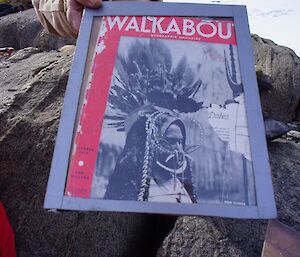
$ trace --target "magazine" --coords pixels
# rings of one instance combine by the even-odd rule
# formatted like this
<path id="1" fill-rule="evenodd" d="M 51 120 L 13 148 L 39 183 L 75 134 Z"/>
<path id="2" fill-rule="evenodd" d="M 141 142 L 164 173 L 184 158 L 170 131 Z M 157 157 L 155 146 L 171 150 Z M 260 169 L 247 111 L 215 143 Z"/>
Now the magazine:
<path id="1" fill-rule="evenodd" d="M 241 78 L 234 20 L 230 18 L 151 16 L 107 16 L 102 18 L 93 55 L 86 88 L 82 97 L 83 101 L 78 111 L 78 122 L 74 138 L 65 191 L 65 196 L 93 199 L 133 201 L 184 204 L 214 204 L 252 206 L 257 205 L 254 176 L 245 104 L 243 82 Z"/>

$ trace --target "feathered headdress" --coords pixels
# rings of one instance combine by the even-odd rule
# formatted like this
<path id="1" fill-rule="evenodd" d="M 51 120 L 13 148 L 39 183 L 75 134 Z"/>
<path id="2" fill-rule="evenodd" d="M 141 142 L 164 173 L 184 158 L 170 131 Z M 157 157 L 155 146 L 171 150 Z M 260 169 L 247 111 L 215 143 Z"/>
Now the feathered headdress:
<path id="1" fill-rule="evenodd" d="M 107 112 L 105 116 L 107 126 L 116 128 L 119 131 L 127 131 L 138 117 L 140 112 L 149 113 L 161 108 L 171 111 L 177 111 L 186 113 L 191 112 L 195 112 L 202 108 L 202 102 L 196 102 L 193 98 L 198 91 L 201 85 L 201 80 L 197 78 L 195 73 L 191 68 L 186 57 L 182 58 L 175 67 L 172 61 L 171 51 L 162 40 L 154 39 L 143 40 L 138 39 L 131 44 L 127 51 L 127 55 L 122 55 L 119 50 L 116 60 L 114 75 L 109 95 Z"/>

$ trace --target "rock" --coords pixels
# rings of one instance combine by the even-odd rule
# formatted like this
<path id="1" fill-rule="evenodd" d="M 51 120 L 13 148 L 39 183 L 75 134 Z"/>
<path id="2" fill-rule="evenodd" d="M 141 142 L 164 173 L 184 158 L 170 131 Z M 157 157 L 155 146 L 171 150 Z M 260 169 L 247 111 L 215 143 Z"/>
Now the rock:
<path id="1" fill-rule="evenodd" d="M 216 218 L 188 217 L 180 217 L 177 221 L 174 228 L 164 241 L 158 252 L 157 257 L 162 257 L 181 256 L 188 257 L 197 256 L 201 257 L 212 256 L 218 257 L 220 256 L 253 257 L 260 256 L 261 251 L 264 238 L 264 232 L 266 228 L 266 221 L 252 220 L 239 220 Z"/>
<path id="2" fill-rule="evenodd" d="M 268 82 L 274 87 L 269 91 L 261 91 L 261 99 L 263 111 L 271 118 L 277 120 L 288 122 L 294 120 L 300 120 L 300 58 L 289 48 L 277 45 L 270 40 L 264 39 L 256 35 L 252 35 L 254 51 L 254 55 L 256 70 L 263 74 L 270 79 Z"/>
<path id="3" fill-rule="evenodd" d="M 75 50 L 76 47 L 73 45 L 66 45 L 64 46 L 58 50 L 58 51 L 67 56 L 72 56 L 74 54 Z"/>
<path id="4" fill-rule="evenodd" d="M 36 47 L 42 50 L 47 50 L 58 49 L 67 44 L 75 44 L 75 39 L 56 37 L 58 36 L 51 35 L 46 31 L 42 27 L 35 13 L 34 9 L 30 9 L 22 12 L 11 14 L 0 18 L 0 26 L 1 30 L 0 37 L 0 47 L 12 47 L 16 49 L 22 49 L 28 47 Z"/>
<path id="5" fill-rule="evenodd" d="M 287 225 L 291 226 L 294 230 L 300 231 L 300 211 L 299 213 L 300 205 L 299 196 L 300 186 L 300 144 L 289 140 L 283 139 L 277 139 L 268 145 L 272 174 L 273 185 L 275 193 L 275 198 L 277 207 L 278 215 L 279 220 Z"/>
<path id="6" fill-rule="evenodd" d="M 274 120 L 269 118 L 264 118 L 265 131 L 267 140 L 272 140 L 278 138 L 287 133 L 293 129 L 295 129 L 297 126 L 293 124 L 285 123 L 281 121 Z"/>
<path id="7" fill-rule="evenodd" d="M 16 63 L 17 62 L 25 59 L 29 57 L 33 54 L 40 52 L 41 52 L 41 50 L 37 48 L 31 47 L 27 47 L 29 48 L 25 48 L 21 51 L 18 51 L 13 54 L 12 56 L 8 58 L 8 61 L 12 63 Z"/>
<path id="8" fill-rule="evenodd" d="M 290 140 L 296 143 L 300 143 L 300 132 L 295 130 L 292 130 L 290 131 L 286 134 L 284 138 L 288 140 Z"/>
<path id="9" fill-rule="evenodd" d="M 64 46 L 65 45 L 75 45 L 76 41 L 76 39 L 70 38 L 66 38 L 55 36 L 43 29 L 37 36 L 34 40 L 34 42 L 33 46 L 37 47 L 45 51 L 46 50 L 58 49 Z"/>
<path id="10" fill-rule="evenodd" d="M 164 241 L 157 255 L 158 257 L 181 256 L 223 256 L 260 257 L 266 230 L 266 221 L 254 220 L 238 220 L 218 218 L 190 217 L 180 217 L 175 224 L 174 228 Z M 300 215 L 299 211 L 300 207 L 299 197 L 300 173 L 300 145 L 293 142 L 282 139 L 277 139 L 269 144 L 269 150 L 275 195 L 278 212 L 278 219 L 285 224 L 289 225 L 294 229 L 300 231 Z"/>
<path id="11" fill-rule="evenodd" d="M 262 91 L 269 90 L 273 89 L 273 87 L 271 83 L 270 82 L 270 78 L 264 74 L 261 70 L 256 70 L 257 81 L 259 90 L 260 92 Z"/>

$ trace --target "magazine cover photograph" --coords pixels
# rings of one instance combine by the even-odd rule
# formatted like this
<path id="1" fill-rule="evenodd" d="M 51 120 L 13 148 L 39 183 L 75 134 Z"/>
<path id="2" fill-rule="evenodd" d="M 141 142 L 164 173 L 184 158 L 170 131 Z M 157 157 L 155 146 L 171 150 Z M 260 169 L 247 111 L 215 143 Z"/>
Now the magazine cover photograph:
<path id="1" fill-rule="evenodd" d="M 87 86 L 82 96 L 83 101 L 78 113 L 78 125 L 73 141 L 73 147 L 65 191 L 67 196 L 109 200 L 119 200 L 187 204 L 207 203 L 252 206 L 256 205 L 255 185 L 244 100 L 243 82 L 241 81 L 239 61 L 233 20 L 183 17 L 110 16 L 102 18 Z"/>

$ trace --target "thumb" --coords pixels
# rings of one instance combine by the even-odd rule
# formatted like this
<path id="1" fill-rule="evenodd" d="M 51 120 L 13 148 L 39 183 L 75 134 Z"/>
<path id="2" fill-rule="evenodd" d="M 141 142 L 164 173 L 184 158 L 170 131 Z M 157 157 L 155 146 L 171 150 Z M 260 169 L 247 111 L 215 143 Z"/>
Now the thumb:
<path id="1" fill-rule="evenodd" d="M 73 29 L 75 34 L 77 35 L 79 31 L 82 16 L 82 12 L 81 11 L 73 10 L 72 9 L 67 11 L 67 19 L 69 23 Z"/>
<path id="2" fill-rule="evenodd" d="M 101 6 L 102 2 L 102 0 L 76 0 L 78 3 L 85 7 L 94 8 L 99 8 Z"/>

